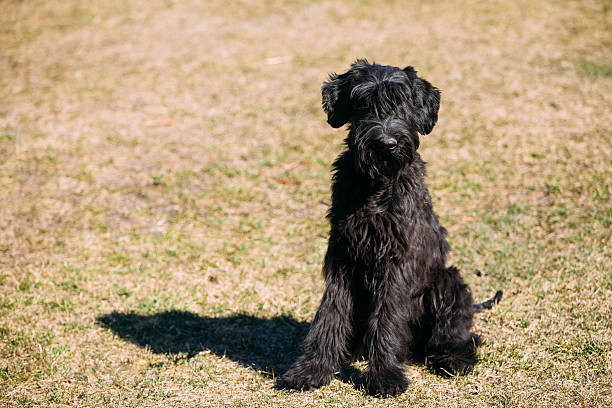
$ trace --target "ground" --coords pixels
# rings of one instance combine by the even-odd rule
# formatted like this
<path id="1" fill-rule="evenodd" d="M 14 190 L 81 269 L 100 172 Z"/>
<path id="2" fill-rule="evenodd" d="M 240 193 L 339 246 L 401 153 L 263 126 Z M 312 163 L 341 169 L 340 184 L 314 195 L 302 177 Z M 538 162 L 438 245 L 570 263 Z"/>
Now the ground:
<path id="1" fill-rule="evenodd" d="M 0 357 L 0 406 L 180 407 L 278 407 L 433 406 L 459 407 L 612 406 L 612 207 L 612 15 L 608 1 L 373 1 L 347 2 L 309 1 L 37 0 L 3 0 L 0 15 Z M 443 92 L 440 119 L 433 133 L 423 138 L 420 151 L 429 166 L 428 184 L 452 248 L 451 261 L 461 269 L 477 300 L 488 298 L 499 288 L 505 291 L 503 302 L 475 318 L 475 330 L 485 338 L 476 370 L 466 377 L 443 379 L 412 363 L 406 366 L 411 385 L 401 397 L 383 400 L 370 397 L 352 383 L 365 366 L 363 362 L 346 369 L 328 386 L 309 394 L 274 390 L 275 379 L 291 363 L 322 296 L 321 265 L 326 243 L 331 162 L 342 148 L 343 131 L 330 128 L 320 107 L 320 86 L 330 72 L 342 72 L 358 57 L 390 65 L 412 65 Z"/>

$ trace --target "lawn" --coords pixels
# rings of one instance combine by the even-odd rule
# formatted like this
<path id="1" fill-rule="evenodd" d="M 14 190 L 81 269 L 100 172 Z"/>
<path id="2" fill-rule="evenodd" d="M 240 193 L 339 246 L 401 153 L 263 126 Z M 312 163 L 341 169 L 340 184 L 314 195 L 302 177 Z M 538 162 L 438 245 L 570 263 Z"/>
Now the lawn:
<path id="1" fill-rule="evenodd" d="M 608 1 L 342 1 L 2 0 L 0 4 L 0 387 L 0 407 L 358 407 L 433 406 L 456 407 L 612 407 L 612 14 Z M 359 57 L 389 65 L 411 65 L 443 91 L 438 126 L 420 142 L 435 208 L 449 232 L 452 262 L 461 269 L 477 300 L 488 298 L 499 288 L 506 292 L 500 305 L 475 317 L 475 330 L 485 338 L 477 367 L 469 376 L 441 379 L 415 363 L 405 367 L 411 384 L 406 394 L 390 399 L 371 398 L 354 385 L 366 364 L 349 366 L 328 386 L 307 394 L 274 389 L 275 380 L 293 361 L 322 295 L 321 266 L 326 244 L 331 162 L 341 150 L 345 131 L 329 128 L 320 106 L 320 86 L 330 72 L 342 72 Z"/>

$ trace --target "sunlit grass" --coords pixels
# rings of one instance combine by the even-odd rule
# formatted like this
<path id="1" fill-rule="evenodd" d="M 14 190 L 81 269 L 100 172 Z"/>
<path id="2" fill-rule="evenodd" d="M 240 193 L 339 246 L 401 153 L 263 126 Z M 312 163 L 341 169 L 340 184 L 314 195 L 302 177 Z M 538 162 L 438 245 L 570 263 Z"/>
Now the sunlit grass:
<path id="1" fill-rule="evenodd" d="M 426 406 L 611 406 L 612 334 L 611 192 L 612 188 L 612 105 L 610 13 L 605 2 L 421 2 L 198 2 L 136 1 L 4 1 L 0 15 L 0 394 L 2 406 Z M 411 65 L 443 91 L 439 125 L 420 143 L 436 211 L 449 231 L 453 263 L 460 267 L 478 300 L 504 289 L 503 303 L 476 317 L 476 329 L 486 339 L 475 371 L 467 377 L 441 379 L 417 365 L 406 366 L 412 384 L 406 394 L 391 400 L 372 399 L 350 381 L 365 367 L 361 362 L 315 393 L 289 393 L 273 389 L 275 379 L 291 362 L 322 295 L 321 263 L 326 246 L 330 164 L 341 149 L 344 131 L 330 129 L 320 108 L 320 86 L 330 72 L 342 72 L 357 56 L 392 65 Z"/>

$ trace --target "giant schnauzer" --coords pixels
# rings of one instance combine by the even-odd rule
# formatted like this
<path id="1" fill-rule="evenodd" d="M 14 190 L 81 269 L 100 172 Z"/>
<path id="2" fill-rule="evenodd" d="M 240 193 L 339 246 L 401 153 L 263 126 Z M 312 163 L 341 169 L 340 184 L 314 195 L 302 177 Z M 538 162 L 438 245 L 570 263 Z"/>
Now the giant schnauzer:
<path id="1" fill-rule="evenodd" d="M 332 74 L 322 88 L 322 105 L 333 128 L 349 123 L 346 150 L 335 160 L 332 190 L 332 203 L 328 215 L 331 226 L 323 270 L 327 285 L 320 306 L 302 346 L 302 354 L 281 379 L 280 384 L 289 389 L 310 390 L 329 383 L 341 366 L 363 357 L 369 361 L 363 384 L 370 395 L 388 396 L 400 394 L 407 389 L 408 381 L 404 373 L 404 362 L 409 358 L 422 361 L 434 372 L 443 375 L 459 375 L 469 373 L 477 361 L 476 349 L 480 344 L 479 336 L 471 332 L 473 313 L 489 307 L 501 299 L 501 291 L 484 303 L 474 304 L 470 290 L 463 281 L 457 268 L 445 264 L 449 249 L 445 231 L 433 210 L 431 197 L 425 184 L 425 164 L 418 153 L 419 135 L 430 134 L 437 120 L 441 93 L 409 66 L 403 69 L 357 60 L 344 75 Z"/>

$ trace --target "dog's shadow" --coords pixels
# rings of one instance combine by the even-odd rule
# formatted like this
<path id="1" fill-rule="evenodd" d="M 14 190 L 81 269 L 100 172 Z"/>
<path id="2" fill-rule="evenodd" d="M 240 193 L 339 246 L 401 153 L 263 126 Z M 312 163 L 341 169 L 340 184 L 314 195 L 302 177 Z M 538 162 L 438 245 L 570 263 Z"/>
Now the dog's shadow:
<path id="1" fill-rule="evenodd" d="M 187 311 L 168 311 L 149 315 L 145 315 L 131 312 L 125 313 L 115 312 L 97 317 L 97 322 L 102 326 L 108 328 L 121 338 L 155 353 L 190 359 L 203 350 L 208 350 L 220 356 L 224 356 L 243 366 L 250 367 L 268 378 L 277 377 L 284 372 L 295 359 L 301 342 L 307 333 L 309 323 L 299 322 L 288 316 L 279 316 L 271 318 L 263 318 L 240 314 L 223 317 L 203 317 Z"/>

